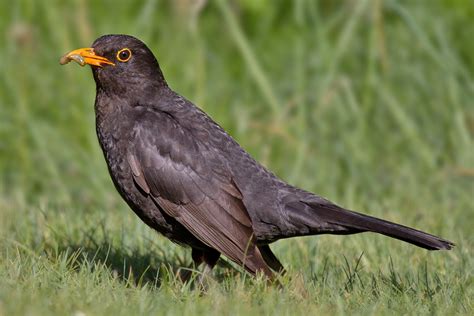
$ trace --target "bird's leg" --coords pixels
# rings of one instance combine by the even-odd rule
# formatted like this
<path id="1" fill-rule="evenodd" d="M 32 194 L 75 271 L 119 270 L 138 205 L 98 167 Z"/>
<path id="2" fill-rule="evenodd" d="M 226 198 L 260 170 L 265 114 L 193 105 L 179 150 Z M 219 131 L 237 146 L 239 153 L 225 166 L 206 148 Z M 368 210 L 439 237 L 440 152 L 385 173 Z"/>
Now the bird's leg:
<path id="1" fill-rule="evenodd" d="M 208 250 L 210 251 L 203 252 L 203 254 L 202 258 L 205 264 L 205 266 L 202 273 L 199 277 L 198 282 L 201 288 L 204 290 L 208 288 L 208 278 L 210 273 L 214 267 L 217 263 L 220 256 L 219 252 L 213 249 Z"/>
<path id="2" fill-rule="evenodd" d="M 260 245 L 258 247 L 262 256 L 264 260 L 271 269 L 280 274 L 283 275 L 287 272 L 286 271 L 283 266 L 275 255 L 271 250 L 269 246 L 267 245 Z"/>
<path id="3" fill-rule="evenodd" d="M 192 258 L 193 262 L 186 268 L 180 269 L 179 271 L 179 275 L 178 275 L 182 282 L 185 283 L 189 281 L 193 273 L 193 270 L 197 269 L 202 262 L 204 262 L 204 252 L 201 250 L 193 248 L 192 251 Z"/>

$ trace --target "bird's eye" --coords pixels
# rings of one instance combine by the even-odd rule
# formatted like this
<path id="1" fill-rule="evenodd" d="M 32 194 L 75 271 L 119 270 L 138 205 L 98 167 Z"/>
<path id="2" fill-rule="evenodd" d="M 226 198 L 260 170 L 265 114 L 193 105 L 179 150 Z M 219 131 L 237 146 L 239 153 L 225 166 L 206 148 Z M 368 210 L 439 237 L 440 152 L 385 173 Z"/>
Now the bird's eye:
<path id="1" fill-rule="evenodd" d="M 125 48 L 117 52 L 117 56 L 116 54 L 117 60 L 119 60 L 121 62 L 126 62 L 131 58 L 132 54 L 130 50 L 131 49 Z"/>

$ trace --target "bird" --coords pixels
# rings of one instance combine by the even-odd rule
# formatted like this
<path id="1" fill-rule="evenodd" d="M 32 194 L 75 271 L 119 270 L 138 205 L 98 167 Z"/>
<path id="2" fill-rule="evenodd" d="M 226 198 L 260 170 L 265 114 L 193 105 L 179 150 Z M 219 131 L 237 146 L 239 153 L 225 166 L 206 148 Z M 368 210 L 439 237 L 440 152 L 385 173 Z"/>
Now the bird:
<path id="1" fill-rule="evenodd" d="M 197 106 L 170 88 L 152 51 L 140 40 L 130 35 L 112 34 L 101 36 L 92 43 L 91 47 L 76 49 L 61 57 L 60 64 L 74 61 L 82 66 L 90 65 L 96 85 L 95 110 L 96 132 L 112 180 L 119 194 L 143 222 L 175 243 L 191 248 L 191 255 L 194 267 L 204 264 L 204 273 L 210 273 L 222 255 L 254 276 L 261 274 L 271 280 L 285 272 L 283 265 L 270 248 L 270 244 L 281 239 L 302 236 L 326 234 L 345 235 L 372 232 L 391 237 L 430 250 L 452 249 L 453 242 L 422 231 L 344 208 L 320 196 L 289 184 L 281 179 L 254 159 L 219 125 Z"/>

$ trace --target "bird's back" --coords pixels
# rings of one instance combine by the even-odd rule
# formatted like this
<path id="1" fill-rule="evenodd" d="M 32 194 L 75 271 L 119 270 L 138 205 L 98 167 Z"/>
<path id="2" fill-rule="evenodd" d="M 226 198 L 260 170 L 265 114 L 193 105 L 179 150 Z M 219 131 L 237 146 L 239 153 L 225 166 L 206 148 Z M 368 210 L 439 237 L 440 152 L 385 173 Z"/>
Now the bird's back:
<path id="1" fill-rule="evenodd" d="M 288 219 L 284 203 L 288 196 L 295 197 L 295 193 L 299 196 L 312 196 L 312 194 L 292 186 L 277 177 L 258 162 L 233 139 L 228 133 L 205 113 L 189 101 L 171 91 L 166 99 L 155 102 L 158 110 L 168 113 L 184 128 L 190 131 L 189 135 L 193 138 L 193 142 L 204 144 L 213 154 L 212 162 L 216 168 L 228 172 L 242 194 L 243 202 L 252 221 L 253 230 L 256 237 L 259 241 L 265 243 L 292 236 L 302 235 L 301 227 L 296 227 L 288 223 Z M 202 155 L 200 159 L 210 159 Z"/>
<path id="2" fill-rule="evenodd" d="M 252 223 L 253 233 L 258 243 L 265 244 L 273 242 L 279 239 L 300 236 L 323 234 L 350 234 L 368 231 L 376 232 L 412 243 L 428 249 L 449 249 L 453 243 L 432 235 L 404 226 L 386 221 L 345 209 L 319 196 L 288 184 L 276 176 L 250 156 L 240 145 L 206 114 L 189 101 L 172 92 L 170 102 L 173 106 L 172 114 L 182 127 L 190 130 L 194 141 L 204 144 L 209 147 L 208 153 L 214 153 L 212 159 L 215 167 L 230 175 L 237 188 L 241 193 L 243 203 Z M 202 159 L 210 159 L 203 155 Z"/>

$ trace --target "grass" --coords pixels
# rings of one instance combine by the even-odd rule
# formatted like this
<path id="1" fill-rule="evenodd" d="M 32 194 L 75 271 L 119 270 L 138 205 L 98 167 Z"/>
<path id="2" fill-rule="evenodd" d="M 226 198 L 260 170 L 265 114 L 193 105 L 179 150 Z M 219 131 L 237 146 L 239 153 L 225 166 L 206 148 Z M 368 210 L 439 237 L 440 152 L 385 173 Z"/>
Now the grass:
<path id="1" fill-rule="evenodd" d="M 428 5 L 421 1 L 234 1 L 208 1 L 202 9 L 183 1 L 92 2 L 20 0 L 0 3 L 0 31 L 5 36 L 0 53 L 0 250 L 0 315 L 17 315 L 242 314 L 288 315 L 307 314 L 442 314 L 473 314 L 474 140 L 474 77 L 473 7 L 469 0 L 435 0 Z M 253 155 L 285 180 L 334 200 L 341 205 L 432 232 L 457 243 L 454 251 L 430 252 L 374 234 L 309 237 L 280 241 L 272 247 L 290 272 L 281 279 L 284 288 L 272 287 L 222 263 L 215 271 L 215 279 L 206 295 L 178 282 L 175 271 L 190 262 L 190 253 L 152 232 L 127 208 L 113 188 L 96 140 L 92 107 L 95 89 L 89 70 L 75 66 L 59 67 L 58 59 L 64 52 L 90 44 L 97 36 L 107 33 L 129 33 L 142 38 L 156 53 L 170 86 L 199 105 L 224 127 Z"/>

